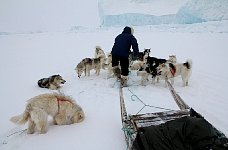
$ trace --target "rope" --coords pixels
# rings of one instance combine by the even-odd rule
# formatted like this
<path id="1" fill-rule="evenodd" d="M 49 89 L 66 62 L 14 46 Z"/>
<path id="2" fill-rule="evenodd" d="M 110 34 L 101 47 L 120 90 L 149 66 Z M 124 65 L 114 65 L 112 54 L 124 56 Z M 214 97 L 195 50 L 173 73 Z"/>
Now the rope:
<path id="1" fill-rule="evenodd" d="M 134 132 L 130 132 L 132 131 L 128 128 L 124 128 L 123 126 L 122 130 L 126 133 L 129 138 L 130 138 L 133 133 Z M 127 146 L 126 150 L 130 149 L 129 148 L 129 144 L 127 144 Z"/>
<path id="2" fill-rule="evenodd" d="M 127 145 L 126 150 L 127 150 L 131 149 L 131 145 L 132 147 L 130 140 L 131 142 L 132 136 L 134 133 L 134 131 L 130 128 L 132 128 L 130 124 L 130 120 L 128 119 L 126 110 L 124 100 L 122 88 L 121 86 L 119 89 L 120 100 L 121 116 L 123 128 L 121 129 L 124 131 L 125 139 L 127 143 Z"/>
<path id="3" fill-rule="evenodd" d="M 26 129 L 22 129 L 24 130 L 17 131 L 13 133 L 6 136 L 7 137 L 9 137 L 18 133 L 19 133 L 19 135 L 28 130 Z"/>
<path id="4" fill-rule="evenodd" d="M 164 110 L 172 111 L 174 110 L 162 107 L 155 106 L 146 104 L 135 94 L 128 88 L 128 91 L 130 91 L 132 95 L 131 96 L 131 100 L 134 101 L 135 101 L 133 97 L 135 97 L 144 105 L 136 114 L 136 115 L 140 113 L 145 107 L 150 107 L 159 109 Z"/>
<path id="5" fill-rule="evenodd" d="M 9 140 L 8 138 L 9 138 L 14 135 L 16 134 L 20 135 L 24 133 L 24 132 L 28 130 L 26 129 L 22 129 L 24 130 L 17 131 L 6 136 L 4 140 L 2 142 L 3 145 L 8 144 Z"/>

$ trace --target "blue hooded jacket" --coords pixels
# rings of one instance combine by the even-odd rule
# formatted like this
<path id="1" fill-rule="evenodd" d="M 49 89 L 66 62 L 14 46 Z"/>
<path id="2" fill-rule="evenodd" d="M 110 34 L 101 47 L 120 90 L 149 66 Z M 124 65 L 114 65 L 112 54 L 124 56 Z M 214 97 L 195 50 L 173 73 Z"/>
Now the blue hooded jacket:
<path id="1" fill-rule="evenodd" d="M 115 40 L 112 50 L 112 55 L 115 55 L 123 57 L 129 57 L 129 52 L 131 47 L 131 45 L 135 56 L 137 56 L 139 52 L 138 45 L 136 38 L 131 34 L 131 28 L 127 26 L 126 26 L 121 34 L 118 35 L 115 39 Z"/>

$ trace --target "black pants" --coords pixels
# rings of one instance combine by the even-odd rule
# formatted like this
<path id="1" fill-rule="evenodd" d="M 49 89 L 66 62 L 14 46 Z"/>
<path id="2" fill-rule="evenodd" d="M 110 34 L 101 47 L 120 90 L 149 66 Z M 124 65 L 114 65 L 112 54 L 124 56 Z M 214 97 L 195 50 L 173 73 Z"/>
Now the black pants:
<path id="1" fill-rule="evenodd" d="M 129 61 L 128 57 L 124 57 L 116 55 L 112 55 L 112 67 L 118 66 L 120 62 L 121 70 L 121 75 L 126 76 L 128 76 L 129 70 L 128 71 L 129 65 Z"/>

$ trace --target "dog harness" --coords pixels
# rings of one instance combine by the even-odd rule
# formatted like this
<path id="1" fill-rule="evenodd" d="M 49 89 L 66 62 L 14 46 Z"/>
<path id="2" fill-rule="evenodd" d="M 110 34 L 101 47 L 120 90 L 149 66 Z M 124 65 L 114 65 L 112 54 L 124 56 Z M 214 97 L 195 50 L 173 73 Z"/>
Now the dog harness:
<path id="1" fill-rule="evenodd" d="M 57 97 L 56 97 L 58 105 L 58 114 L 60 111 L 60 102 L 68 102 L 72 104 L 74 104 L 69 100 L 61 99 Z"/>
<path id="2" fill-rule="evenodd" d="M 169 70 L 173 77 L 174 77 L 174 76 L 176 72 L 176 66 L 172 65 L 171 67 L 170 65 L 170 70 Z M 168 78 L 168 71 L 165 72 L 165 77 Z"/>
<path id="3" fill-rule="evenodd" d="M 176 70 L 176 66 L 174 65 L 170 65 L 169 63 L 170 69 L 170 71 L 173 77 L 174 77 Z"/>
<path id="4" fill-rule="evenodd" d="M 170 69 L 170 71 L 173 77 L 174 77 L 176 70 L 176 66 L 174 69 Z"/>

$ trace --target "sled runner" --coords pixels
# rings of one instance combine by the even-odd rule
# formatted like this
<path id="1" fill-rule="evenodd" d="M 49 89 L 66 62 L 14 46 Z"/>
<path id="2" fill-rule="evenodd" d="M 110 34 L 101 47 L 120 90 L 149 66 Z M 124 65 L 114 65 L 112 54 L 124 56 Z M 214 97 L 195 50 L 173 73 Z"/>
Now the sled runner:
<path id="1" fill-rule="evenodd" d="M 132 150 L 228 150 L 228 139 L 222 132 L 218 130 L 205 119 L 198 113 L 187 105 L 175 91 L 170 82 L 166 80 L 166 82 L 173 97 L 180 110 L 171 110 L 153 113 L 140 114 L 132 115 L 128 115 L 126 109 L 123 94 L 122 88 L 119 89 L 120 99 L 121 116 L 123 129 L 127 145 L 127 149 Z"/>

